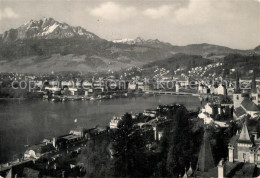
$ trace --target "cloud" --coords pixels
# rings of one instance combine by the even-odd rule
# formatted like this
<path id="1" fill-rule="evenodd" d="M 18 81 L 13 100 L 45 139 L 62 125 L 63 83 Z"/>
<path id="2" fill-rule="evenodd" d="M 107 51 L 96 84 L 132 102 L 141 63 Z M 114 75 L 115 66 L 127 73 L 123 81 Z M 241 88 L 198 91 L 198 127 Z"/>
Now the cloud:
<path id="1" fill-rule="evenodd" d="M 19 16 L 16 12 L 12 11 L 14 10 L 8 7 L 7 7 L 2 10 L 0 10 L 0 20 L 5 18 L 10 19 L 14 18 L 18 18 Z"/>
<path id="2" fill-rule="evenodd" d="M 161 6 L 157 8 L 149 8 L 144 11 L 143 14 L 153 19 L 158 19 L 169 16 L 173 10 L 175 8 L 172 6 L 168 5 L 164 5 L 162 6 Z"/>
<path id="3" fill-rule="evenodd" d="M 185 7 L 178 9 L 175 13 L 175 20 L 181 24 L 188 25 L 198 24 L 202 24 L 207 22 L 211 19 L 214 9 L 212 9 L 210 1 L 204 1 L 190 0 L 190 1 L 187 7 Z"/>
<path id="4" fill-rule="evenodd" d="M 243 1 L 239 2 L 239 1 L 235 2 L 232 0 L 218 0 L 217 2 L 213 0 L 203 1 L 194 0 L 190 0 L 188 6 L 180 8 L 175 12 L 174 17 L 175 17 L 173 20 L 178 23 L 184 25 L 199 25 L 203 24 L 221 22 L 228 21 L 232 21 L 234 18 L 245 16 L 241 11 L 242 10 L 246 8 L 247 7 L 243 7 L 246 1 L 244 3 Z M 240 11 L 239 15 L 238 16 L 237 12 Z M 244 4 L 240 7 L 238 7 L 242 4 Z"/>
<path id="5" fill-rule="evenodd" d="M 112 2 L 105 2 L 107 3 L 102 3 L 99 7 L 93 8 L 95 9 L 90 10 L 90 15 L 101 18 L 107 20 L 116 22 L 120 22 L 125 21 L 136 16 L 138 13 L 136 8 L 132 6 L 122 6 L 116 3 Z"/>

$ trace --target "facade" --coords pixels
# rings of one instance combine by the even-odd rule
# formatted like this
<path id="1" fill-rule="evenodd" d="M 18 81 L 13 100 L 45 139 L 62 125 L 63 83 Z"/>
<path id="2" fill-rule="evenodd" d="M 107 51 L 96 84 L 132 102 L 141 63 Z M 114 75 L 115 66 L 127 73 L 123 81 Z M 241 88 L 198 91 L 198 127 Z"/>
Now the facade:
<path id="1" fill-rule="evenodd" d="M 146 109 L 145 111 L 144 109 L 143 115 L 148 116 L 154 118 L 155 118 L 157 114 L 157 110 L 155 109 Z"/>
<path id="2" fill-rule="evenodd" d="M 259 116 L 260 114 L 260 110 L 258 106 L 252 101 L 247 98 L 246 98 L 242 101 L 241 106 L 247 114 L 251 116 L 253 118 L 255 118 Z"/>
<path id="3" fill-rule="evenodd" d="M 260 139 L 254 139 L 257 138 L 257 134 L 253 133 L 250 136 L 246 125 L 244 122 L 241 132 L 236 134 L 231 140 L 228 147 L 229 151 L 229 154 L 228 161 L 234 163 L 232 162 L 237 162 L 252 163 L 258 166 L 260 166 Z"/>
<path id="4" fill-rule="evenodd" d="M 220 95 L 227 95 L 227 90 L 225 86 L 221 85 L 219 85 L 217 89 L 217 94 Z"/>
<path id="5" fill-rule="evenodd" d="M 109 125 L 111 129 L 117 129 L 119 124 L 122 120 L 122 117 L 118 117 L 114 116 L 110 122 Z"/>
<path id="6" fill-rule="evenodd" d="M 35 145 L 31 146 L 25 151 L 24 156 L 25 159 L 33 158 L 36 159 L 40 157 L 44 154 L 49 152 L 55 150 L 55 149 L 52 143 L 42 143 Z"/>

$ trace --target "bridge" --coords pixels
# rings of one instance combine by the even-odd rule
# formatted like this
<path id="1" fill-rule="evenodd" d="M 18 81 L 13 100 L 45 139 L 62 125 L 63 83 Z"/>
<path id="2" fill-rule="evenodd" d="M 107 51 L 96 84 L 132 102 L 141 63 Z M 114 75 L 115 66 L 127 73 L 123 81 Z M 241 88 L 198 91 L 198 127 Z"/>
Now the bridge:
<path id="1" fill-rule="evenodd" d="M 201 96 L 199 94 L 187 92 L 181 92 L 167 91 L 153 90 L 149 90 L 145 91 L 145 93 L 150 94 L 163 94 L 167 95 L 165 94 L 174 95 L 188 95 L 197 96 Z"/>

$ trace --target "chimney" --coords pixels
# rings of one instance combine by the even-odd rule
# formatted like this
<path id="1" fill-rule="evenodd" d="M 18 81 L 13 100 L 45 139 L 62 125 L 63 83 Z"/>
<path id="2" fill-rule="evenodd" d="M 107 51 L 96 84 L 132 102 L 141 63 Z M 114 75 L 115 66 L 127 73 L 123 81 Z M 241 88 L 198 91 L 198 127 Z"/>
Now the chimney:
<path id="1" fill-rule="evenodd" d="M 221 159 L 218 165 L 218 178 L 224 178 L 225 176 L 225 166 L 223 158 L 222 161 Z"/>

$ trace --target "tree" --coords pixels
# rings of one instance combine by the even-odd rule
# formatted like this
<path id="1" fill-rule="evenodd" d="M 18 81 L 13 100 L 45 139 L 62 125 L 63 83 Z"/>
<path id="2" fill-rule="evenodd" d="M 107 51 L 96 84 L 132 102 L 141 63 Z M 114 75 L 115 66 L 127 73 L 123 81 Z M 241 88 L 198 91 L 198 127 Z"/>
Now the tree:
<path id="1" fill-rule="evenodd" d="M 171 176 L 178 176 L 179 174 L 183 175 L 187 164 L 190 164 L 191 146 L 191 141 L 190 143 L 191 137 L 190 130 L 190 126 L 187 114 L 187 111 L 185 107 L 181 107 L 177 110 L 176 117 L 176 125 L 173 137 L 172 144 L 173 145 L 169 150 L 167 158 L 167 170 Z"/>

